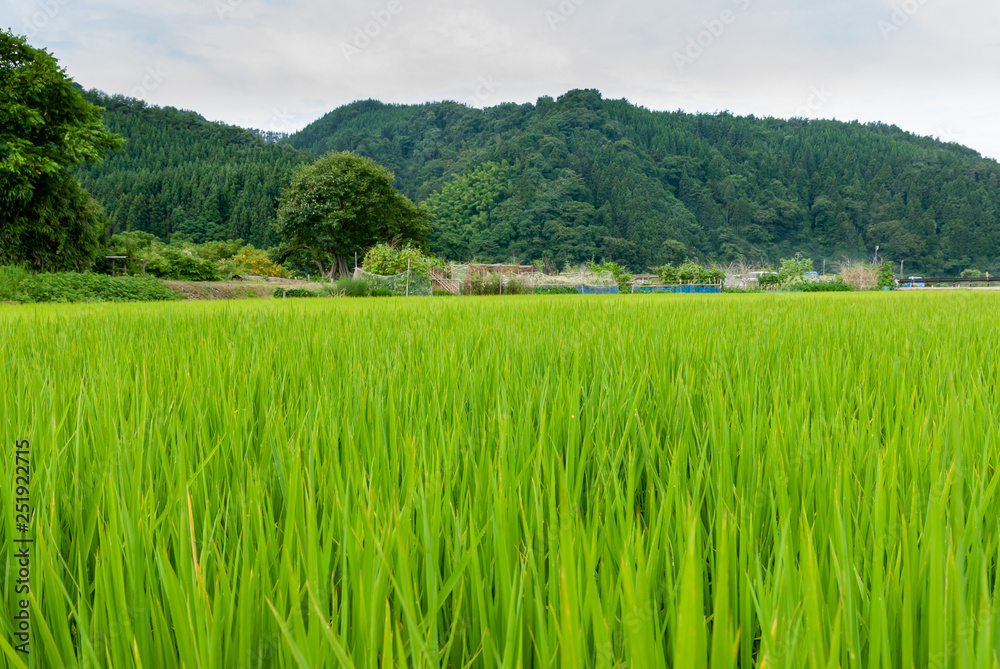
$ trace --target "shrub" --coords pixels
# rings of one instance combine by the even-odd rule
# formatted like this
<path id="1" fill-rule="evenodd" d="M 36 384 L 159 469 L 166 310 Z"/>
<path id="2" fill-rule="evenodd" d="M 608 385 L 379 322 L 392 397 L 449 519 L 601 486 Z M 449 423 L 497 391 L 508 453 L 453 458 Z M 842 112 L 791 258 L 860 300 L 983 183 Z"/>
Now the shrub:
<path id="1" fill-rule="evenodd" d="M 149 274 L 168 279 L 192 281 L 215 281 L 235 273 L 247 273 L 263 276 L 289 277 L 288 271 L 269 257 L 268 253 L 250 246 L 244 246 L 241 240 L 208 243 L 196 245 L 176 235 L 176 240 L 167 246 L 152 234 L 141 232 L 125 232 L 113 236 L 102 251 L 97 264 L 98 271 L 110 273 L 113 267 L 118 271 L 126 271 L 133 274 L 138 272 L 141 266 L 138 262 L 121 263 L 104 260 L 103 256 L 123 256 L 146 259 L 146 269 Z"/>
<path id="2" fill-rule="evenodd" d="M 371 289 L 370 294 L 371 297 L 393 297 L 394 294 L 392 290 L 387 287 L 383 286 L 376 286 Z"/>
<path id="3" fill-rule="evenodd" d="M 550 286 L 539 286 L 534 289 L 534 294 L 546 295 L 551 294 L 578 294 L 578 289 L 574 286 L 552 285 Z"/>
<path id="4" fill-rule="evenodd" d="M 390 276 L 407 272 L 408 265 L 412 273 L 420 276 L 429 277 L 431 267 L 443 267 L 442 261 L 424 254 L 417 248 L 408 245 L 398 249 L 388 244 L 382 243 L 373 247 L 365 254 L 362 264 L 364 271 L 373 274 L 384 276 Z"/>
<path id="5" fill-rule="evenodd" d="M 758 286 L 759 286 L 765 289 L 771 288 L 779 285 L 781 281 L 779 275 L 776 273 L 767 273 L 758 275 Z"/>
<path id="6" fill-rule="evenodd" d="M 247 246 L 241 250 L 230 261 L 233 273 L 246 273 L 258 276 L 288 278 L 290 274 L 287 270 L 270 259 L 266 253 L 251 246 Z"/>
<path id="7" fill-rule="evenodd" d="M 33 275 L 26 268 L 19 266 L 4 266 L 0 265 L 0 302 L 30 302 L 27 285 Z"/>
<path id="8" fill-rule="evenodd" d="M 177 296 L 158 280 L 151 277 L 112 277 L 100 274 L 86 273 L 51 273 L 33 274 L 19 267 L 0 267 L 0 301 L 17 302 L 135 302 L 175 300 Z"/>
<path id="9" fill-rule="evenodd" d="M 471 295 L 481 296 L 484 295 L 499 295 L 501 290 L 502 282 L 502 277 L 498 274 L 492 274 L 482 279 L 477 279 L 469 281 L 469 291 Z"/>
<path id="10" fill-rule="evenodd" d="M 525 295 L 533 293 L 533 288 L 526 283 L 521 277 L 507 277 L 503 286 L 503 295 Z"/>
<path id="11" fill-rule="evenodd" d="M 840 266 L 840 279 L 855 290 L 869 290 L 875 287 L 879 284 L 879 274 L 876 267 L 872 265 L 863 263 L 856 263 L 849 261 L 844 261 Z"/>
<path id="12" fill-rule="evenodd" d="M 287 289 L 279 287 L 274 290 L 273 295 L 276 298 L 308 298 L 319 297 L 320 294 L 306 289 L 296 288 Z"/>
<path id="13" fill-rule="evenodd" d="M 474 280 L 469 282 L 470 295 L 520 295 L 531 294 L 533 291 L 532 287 L 528 286 L 523 279 L 516 277 L 505 277 L 500 274 L 491 274 L 481 280 Z"/>
<path id="14" fill-rule="evenodd" d="M 682 283 L 693 283 L 697 275 L 701 269 L 701 267 L 695 263 L 690 261 L 686 261 L 677 269 L 677 276 Z"/>
<path id="15" fill-rule="evenodd" d="M 878 275 L 878 289 L 887 288 L 894 289 L 896 286 L 896 282 L 893 270 L 894 270 L 894 264 L 890 262 L 885 262 L 878 266 L 877 265 Z"/>
<path id="16" fill-rule="evenodd" d="M 724 283 L 726 275 L 725 271 L 714 264 L 710 267 L 704 266 L 689 260 L 678 267 L 668 264 L 661 267 L 656 270 L 661 282 L 668 285 L 688 283 L 707 284 L 714 285 Z"/>
<path id="17" fill-rule="evenodd" d="M 217 281 L 221 277 L 212 262 L 198 257 L 191 250 L 172 247 L 165 247 L 161 255 L 162 263 L 151 263 L 151 273 L 168 279 L 194 281 Z"/>
<path id="18" fill-rule="evenodd" d="M 348 277 L 343 277 L 335 282 L 332 287 L 333 292 L 342 294 L 347 297 L 368 297 L 371 293 L 371 286 L 366 282 L 362 280 L 358 280 Z"/>
<path id="19" fill-rule="evenodd" d="M 597 264 L 592 262 L 588 264 L 590 269 L 594 274 L 610 273 L 619 287 L 619 292 L 624 293 L 629 292 L 629 288 L 634 276 L 616 263 L 612 262 L 605 262 L 602 264 Z"/>
<path id="20" fill-rule="evenodd" d="M 848 292 L 854 289 L 842 280 L 838 278 L 831 281 L 822 281 L 802 282 L 789 286 L 793 290 L 798 290 L 802 292 Z"/>
<path id="21" fill-rule="evenodd" d="M 805 272 L 812 271 L 813 263 L 811 259 L 804 259 L 800 260 L 792 259 L 783 259 L 777 275 L 779 283 L 787 286 L 793 284 L 804 281 Z"/>

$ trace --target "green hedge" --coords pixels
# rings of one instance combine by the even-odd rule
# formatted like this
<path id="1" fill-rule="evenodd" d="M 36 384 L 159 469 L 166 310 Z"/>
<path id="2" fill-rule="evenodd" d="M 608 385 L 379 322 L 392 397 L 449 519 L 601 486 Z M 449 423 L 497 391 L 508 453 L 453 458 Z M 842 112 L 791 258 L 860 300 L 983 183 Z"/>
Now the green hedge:
<path id="1" fill-rule="evenodd" d="M 800 290 L 803 292 L 848 292 L 852 290 L 852 287 L 840 280 L 805 282 L 792 287 L 793 290 Z"/>
<path id="2" fill-rule="evenodd" d="M 306 289 L 296 288 L 286 288 L 278 287 L 273 292 L 273 298 L 306 298 L 321 297 L 320 293 L 310 291 Z"/>
<path id="3" fill-rule="evenodd" d="M 539 286 L 534 288 L 534 293 L 542 295 L 547 294 L 579 294 L 578 287 L 574 286 L 548 285 L 546 286 Z"/>
<path id="4" fill-rule="evenodd" d="M 159 280 L 151 277 L 114 277 L 90 273 L 33 273 L 18 267 L 0 267 L 0 302 L 32 303 L 57 302 L 135 302 L 176 300 L 177 296 Z"/>

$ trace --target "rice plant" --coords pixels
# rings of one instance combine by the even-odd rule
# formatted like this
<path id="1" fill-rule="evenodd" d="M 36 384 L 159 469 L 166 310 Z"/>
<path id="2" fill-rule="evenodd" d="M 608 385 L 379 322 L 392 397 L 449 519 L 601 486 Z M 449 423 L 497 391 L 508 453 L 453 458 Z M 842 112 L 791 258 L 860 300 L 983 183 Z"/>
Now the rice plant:
<path id="1" fill-rule="evenodd" d="M 9 667 L 756 667 L 997 667 L 1000 648 L 1000 496 L 1000 386 L 995 329 L 1000 303 L 993 294 L 916 294 L 561 296 L 400 300 L 310 300 L 122 305 L 29 305 L 0 307 L 0 429 L 8 463 L 16 440 L 29 439 L 32 451 L 32 647 L 27 656 L 12 649 L 14 595 L 12 466 L 0 484 L 0 656 Z"/>

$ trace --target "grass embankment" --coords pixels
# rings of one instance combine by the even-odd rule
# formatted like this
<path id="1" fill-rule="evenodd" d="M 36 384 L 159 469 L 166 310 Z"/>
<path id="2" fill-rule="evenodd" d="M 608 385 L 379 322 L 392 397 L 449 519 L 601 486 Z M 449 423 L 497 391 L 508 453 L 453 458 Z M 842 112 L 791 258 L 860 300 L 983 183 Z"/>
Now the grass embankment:
<path id="1" fill-rule="evenodd" d="M 995 667 L 1000 635 L 1000 440 L 1000 357 L 994 339 L 1000 303 L 992 294 L 906 294 L 471 298 L 463 300 L 285 300 L 230 303 L 13 307 L 0 313 L 2 440 L 9 452 L 16 439 L 31 439 L 33 526 L 33 662 L 42 666 L 189 667 L 491 666 L 780 667 Z M 0 645 L 11 667 L 23 660 L 10 651 L 14 571 L 0 570 Z M 14 537 L 11 487 L 3 485 L 3 547 Z"/>

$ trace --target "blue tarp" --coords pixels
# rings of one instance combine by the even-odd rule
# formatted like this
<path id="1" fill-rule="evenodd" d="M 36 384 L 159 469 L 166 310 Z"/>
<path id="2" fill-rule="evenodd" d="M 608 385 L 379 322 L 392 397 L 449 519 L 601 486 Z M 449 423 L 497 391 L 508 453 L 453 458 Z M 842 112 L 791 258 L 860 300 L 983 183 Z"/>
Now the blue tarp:
<path id="1" fill-rule="evenodd" d="M 593 295 L 600 294 L 619 294 L 619 289 L 617 285 L 609 286 L 593 286 L 581 285 L 577 287 L 580 294 L 589 294 Z"/>
<path id="2" fill-rule="evenodd" d="M 682 286 L 635 286 L 633 291 L 645 293 L 690 293 L 717 294 L 722 292 L 721 286 L 705 285 L 684 285 Z"/>

